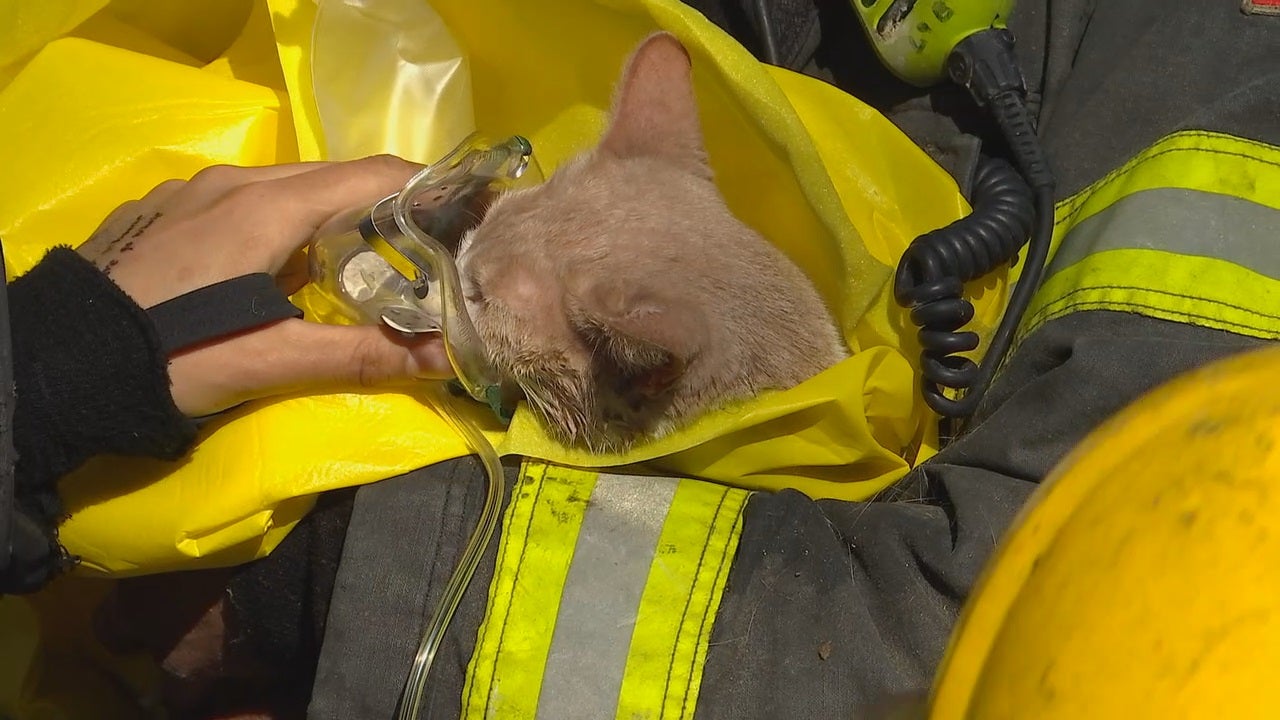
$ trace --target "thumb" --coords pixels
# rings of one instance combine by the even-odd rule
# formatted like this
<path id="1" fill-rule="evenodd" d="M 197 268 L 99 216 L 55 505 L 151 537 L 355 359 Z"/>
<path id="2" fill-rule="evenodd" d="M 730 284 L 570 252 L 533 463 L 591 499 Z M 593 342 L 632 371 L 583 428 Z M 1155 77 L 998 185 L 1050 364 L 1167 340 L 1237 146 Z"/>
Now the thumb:
<path id="1" fill-rule="evenodd" d="M 454 376 L 442 338 L 439 334 L 421 335 L 409 338 L 381 326 L 343 326 L 314 323 L 298 319 L 280 323 L 281 338 L 269 341 L 281 343 L 276 347 L 276 363 L 270 373 L 281 382 L 299 388 L 314 386 L 356 386 L 368 388 L 420 380 L 443 380 Z"/>
<path id="2" fill-rule="evenodd" d="M 408 384 L 423 380 L 444 380 L 454 376 L 441 336 L 425 335 L 407 339 L 386 328 L 371 326 L 340 326 L 290 319 L 173 357 L 170 367 L 173 395 L 179 409 L 191 417 L 209 414 L 252 399 L 320 389 L 331 392 Z"/>

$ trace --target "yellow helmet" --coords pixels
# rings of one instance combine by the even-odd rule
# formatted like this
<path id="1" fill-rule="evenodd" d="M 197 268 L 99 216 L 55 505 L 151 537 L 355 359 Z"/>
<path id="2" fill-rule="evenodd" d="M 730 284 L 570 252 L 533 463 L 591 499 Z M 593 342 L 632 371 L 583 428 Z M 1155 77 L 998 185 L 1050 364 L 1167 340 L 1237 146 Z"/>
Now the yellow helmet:
<path id="1" fill-rule="evenodd" d="M 1052 473 L 1011 528 L 964 611 L 938 675 L 928 716 L 932 720 L 1161 718 L 1280 718 L 1280 474 L 1280 348 L 1265 348 L 1219 361 L 1158 388 L 1100 427 Z"/>

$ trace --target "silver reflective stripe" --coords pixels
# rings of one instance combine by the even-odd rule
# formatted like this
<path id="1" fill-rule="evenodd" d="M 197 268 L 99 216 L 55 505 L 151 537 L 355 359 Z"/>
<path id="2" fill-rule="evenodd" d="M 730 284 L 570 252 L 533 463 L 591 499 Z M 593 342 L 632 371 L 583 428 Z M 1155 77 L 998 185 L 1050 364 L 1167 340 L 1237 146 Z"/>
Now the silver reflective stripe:
<path id="1" fill-rule="evenodd" d="M 627 662 L 632 633 L 660 534 L 679 482 L 673 479 L 602 474 L 598 477 L 588 504 L 565 583 L 541 687 L 537 715 L 538 720 L 598 720 L 614 717 Z"/>
<path id="2" fill-rule="evenodd" d="M 1201 191 L 1170 188 L 1159 188 L 1138 192 L 1119 200 L 1103 211 L 1084 220 L 1071 229 L 1054 256 L 1047 277 L 1095 253 L 1119 249 L 1152 249 L 1191 256 L 1215 258 L 1231 262 L 1271 278 L 1280 278 L 1280 211 L 1238 197 Z"/>

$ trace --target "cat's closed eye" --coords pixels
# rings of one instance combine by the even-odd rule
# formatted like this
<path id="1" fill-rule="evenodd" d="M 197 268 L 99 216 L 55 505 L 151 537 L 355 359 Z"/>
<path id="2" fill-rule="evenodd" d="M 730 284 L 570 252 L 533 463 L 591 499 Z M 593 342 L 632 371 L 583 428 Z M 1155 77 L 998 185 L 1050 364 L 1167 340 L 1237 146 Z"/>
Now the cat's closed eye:
<path id="1" fill-rule="evenodd" d="M 474 303 L 482 303 L 486 300 L 482 287 L 475 274 L 470 273 L 461 277 L 461 290 L 464 298 L 467 302 Z"/>

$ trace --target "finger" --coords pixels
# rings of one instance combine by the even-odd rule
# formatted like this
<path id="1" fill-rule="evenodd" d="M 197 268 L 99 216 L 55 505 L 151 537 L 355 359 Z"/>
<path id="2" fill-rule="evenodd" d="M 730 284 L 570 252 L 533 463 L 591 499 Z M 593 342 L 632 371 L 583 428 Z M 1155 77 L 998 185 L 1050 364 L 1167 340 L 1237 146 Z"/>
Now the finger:
<path id="1" fill-rule="evenodd" d="M 326 164 L 313 170 L 271 180 L 249 184 L 233 189 L 224 196 L 225 208 L 215 208 L 217 212 L 236 217 L 256 227 L 255 234 L 264 241 L 257 248 L 269 252 L 268 265 L 277 270 L 327 223 L 336 219 L 346 222 L 346 214 L 366 209 L 375 202 L 399 191 L 422 167 L 394 156 L 380 155 L 347 162 Z"/>
<path id="2" fill-rule="evenodd" d="M 446 379 L 454 376 L 441 337 L 435 335 L 406 339 L 383 327 L 326 325 L 292 318 L 246 334 L 175 356 L 169 366 L 174 398 L 182 412 L 195 416 L 214 412 L 251 399 L 318 389 L 338 391 L 411 384 L 418 381 Z"/>
<path id="3" fill-rule="evenodd" d="M 274 361 L 263 377 L 267 385 L 294 384 L 300 387 L 321 384 L 353 384 L 365 388 L 412 380 L 450 378 L 453 373 L 440 335 L 425 335 L 407 338 L 383 327 L 329 325 L 296 320 L 280 323 L 281 344 L 275 345 Z"/>
<path id="4" fill-rule="evenodd" d="M 233 190 L 258 183 L 268 182 L 315 170 L 334 163 L 322 161 L 308 161 L 288 164 L 256 166 L 240 166 L 223 164 L 206 167 L 196 173 L 186 182 L 181 195 L 174 197 L 166 209 L 169 214 L 176 215 L 203 208 L 224 197 Z"/>
<path id="5" fill-rule="evenodd" d="M 379 155 L 356 160 L 332 164 L 306 172 L 291 175 L 263 183 L 262 190 L 281 200 L 280 206 L 288 206 L 292 216 L 286 219 L 293 225 L 301 223 L 313 232 L 336 214 L 360 205 L 373 202 L 399 191 L 423 166 L 389 155 Z"/>
<path id="6" fill-rule="evenodd" d="M 140 198 L 125 202 L 116 208 L 102 221 L 89 240 L 81 246 L 86 253 L 96 253 L 101 245 L 109 242 L 137 217 L 156 210 L 173 200 L 164 210 L 175 213 L 192 206 L 204 204 L 237 186 L 283 178 L 317 169 L 331 163 L 320 161 L 309 161 L 277 165 L 253 166 L 216 165 L 199 170 L 190 180 L 170 179 L 157 185 Z M 181 192 L 183 197 L 175 198 Z"/>
<path id="7" fill-rule="evenodd" d="M 136 202 L 139 206 L 150 208 L 159 207 L 179 192 L 187 185 L 187 181 L 176 179 L 169 179 L 155 186 Z"/>
<path id="8" fill-rule="evenodd" d="M 213 165 L 201 169 L 190 178 L 187 185 L 205 195 L 220 195 L 233 187 L 258 182 L 266 182 L 316 170 L 335 163 L 324 161 L 306 161 L 302 162 L 255 166 L 242 166 L 226 164 Z"/>

